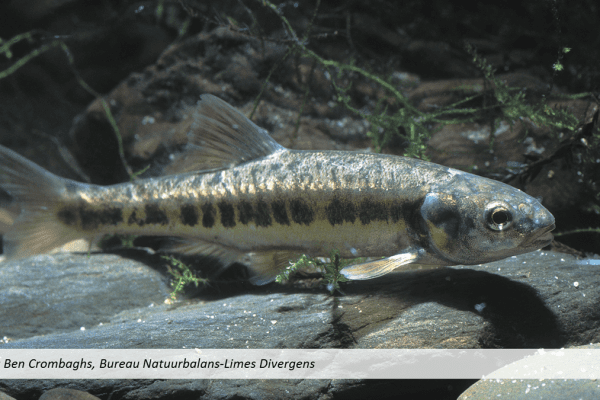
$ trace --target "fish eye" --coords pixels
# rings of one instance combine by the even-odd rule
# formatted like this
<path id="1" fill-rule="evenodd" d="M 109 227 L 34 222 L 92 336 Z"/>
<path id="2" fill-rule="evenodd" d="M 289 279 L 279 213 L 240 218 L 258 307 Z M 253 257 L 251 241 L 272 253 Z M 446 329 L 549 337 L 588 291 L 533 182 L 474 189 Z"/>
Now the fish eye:
<path id="1" fill-rule="evenodd" d="M 485 213 L 485 219 L 487 224 L 489 228 L 493 230 L 500 231 L 507 229 L 511 225 L 513 218 L 512 214 L 508 206 L 501 202 L 494 202 L 489 204 L 486 208 Z"/>

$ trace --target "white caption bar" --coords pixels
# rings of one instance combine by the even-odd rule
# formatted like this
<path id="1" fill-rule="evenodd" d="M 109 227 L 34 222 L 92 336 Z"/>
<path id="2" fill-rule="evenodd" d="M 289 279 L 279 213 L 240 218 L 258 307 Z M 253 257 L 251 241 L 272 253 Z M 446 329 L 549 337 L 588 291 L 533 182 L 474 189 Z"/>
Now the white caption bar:
<path id="1" fill-rule="evenodd" d="M 132 350 L 125 349 L 111 350 L 81 349 L 71 350 L 26 350 L 0 349 L 0 379 L 51 379 L 68 377 L 76 379 L 351 379 L 479 379 L 483 377 L 495 379 L 600 379 L 600 350 L 428 350 L 405 350 L 401 349 L 379 350 L 279 350 L 269 349 L 233 350 L 229 349 L 157 350 L 152 349 Z"/>

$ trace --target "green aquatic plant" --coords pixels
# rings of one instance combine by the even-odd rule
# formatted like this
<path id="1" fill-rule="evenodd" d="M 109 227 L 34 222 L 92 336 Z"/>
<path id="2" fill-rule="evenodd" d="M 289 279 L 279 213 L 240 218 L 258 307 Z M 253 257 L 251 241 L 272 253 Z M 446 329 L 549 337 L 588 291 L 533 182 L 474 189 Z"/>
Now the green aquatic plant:
<path id="1" fill-rule="evenodd" d="M 125 248 L 134 248 L 134 240 L 139 236 L 133 235 L 120 235 L 118 236 L 121 241 L 121 246 Z"/>
<path id="2" fill-rule="evenodd" d="M 178 295 L 184 292 L 186 286 L 193 284 L 197 288 L 200 284 L 204 285 L 208 285 L 209 281 L 208 279 L 199 277 L 195 272 L 190 269 L 190 267 L 180 260 L 172 256 L 162 256 L 161 258 L 167 261 L 171 265 L 167 265 L 167 271 L 171 276 L 171 284 L 172 290 L 170 294 L 170 300 L 175 301 Z"/>
<path id="3" fill-rule="evenodd" d="M 323 275 L 323 282 L 332 295 L 337 291 L 343 294 L 340 288 L 340 283 L 349 281 L 339 272 L 346 266 L 364 261 L 364 258 L 342 259 L 339 254 L 339 251 L 335 249 L 329 252 L 329 258 L 315 258 L 303 255 L 296 261 L 290 261 L 289 265 L 277 275 L 276 282 L 281 283 L 290 280 L 295 272 L 304 269 L 315 269 L 320 270 Z"/>
<path id="4" fill-rule="evenodd" d="M 271 69 L 255 102 L 256 107 L 259 98 L 274 70 L 287 58 L 292 54 L 299 53 L 301 57 L 307 57 L 317 62 L 311 69 L 317 66 L 323 68 L 333 88 L 337 94 L 336 100 L 353 113 L 368 121 L 370 125 L 368 135 L 371 139 L 375 151 L 380 152 L 396 134 L 402 136 L 408 144 L 404 152 L 404 156 L 428 159 L 425 153 L 433 125 L 455 124 L 474 121 L 476 109 L 462 107 L 477 96 L 468 97 L 448 106 L 429 112 L 423 112 L 413 105 L 392 82 L 392 76 L 385 78 L 358 66 L 354 61 L 347 63 L 340 62 L 322 57 L 309 47 L 309 37 L 310 29 L 302 36 L 298 35 L 287 18 L 283 14 L 279 8 L 268 0 L 258 0 L 262 4 L 272 10 L 281 20 L 291 43 L 282 59 Z M 365 112 L 355 107 L 349 94 L 352 78 L 359 76 L 380 86 L 385 92 L 385 98 L 379 100 L 375 112 Z M 311 21 L 315 19 L 320 2 L 318 0 Z M 396 110 L 390 113 L 390 107 L 393 103 Z M 308 96 L 307 87 L 303 97 Z"/>
<path id="5" fill-rule="evenodd" d="M 340 283 L 349 281 L 348 279 L 339 272 L 348 265 L 364 259 L 342 259 L 339 254 L 339 250 L 331 250 L 329 257 L 329 262 L 323 263 L 322 267 L 324 270 L 324 281 L 326 284 L 328 289 L 332 295 L 337 291 L 344 294 L 340 289 Z"/>
<path id="6" fill-rule="evenodd" d="M 52 48 L 60 47 L 69 57 L 70 53 L 65 43 L 60 40 L 54 40 L 35 48 L 27 54 L 16 60 L 8 67 L 4 70 L 0 72 L 0 79 L 4 79 L 14 73 L 33 59 L 41 55 Z M 7 40 L 0 38 L 0 55 L 4 55 L 10 61 L 13 57 L 13 53 L 11 47 L 21 42 L 25 41 L 31 44 L 35 42 L 35 36 L 40 33 L 36 31 L 30 31 L 16 35 L 12 38 Z"/>
<path id="7" fill-rule="evenodd" d="M 600 228 L 593 228 L 591 227 L 589 228 L 573 229 L 573 230 L 557 232 L 553 233 L 555 237 L 565 236 L 573 234 L 582 233 L 596 233 L 600 234 Z"/>
<path id="8" fill-rule="evenodd" d="M 313 259 L 303 254 L 299 259 L 294 262 L 290 261 L 290 264 L 285 268 L 277 275 L 275 280 L 278 284 L 290 280 L 294 273 L 300 270 L 312 267 L 313 268 L 317 268 L 317 262 Z"/>
<path id="9" fill-rule="evenodd" d="M 564 70 L 564 67 L 562 63 L 561 62 L 561 58 L 563 57 L 559 57 L 559 58 L 553 65 L 553 70 L 559 72 Z M 562 48 L 562 53 L 566 54 L 566 53 L 570 52 L 571 49 L 567 47 L 563 47 L 565 48 Z"/>
<path id="10" fill-rule="evenodd" d="M 580 122 L 569 110 L 552 108 L 548 105 L 546 96 L 540 101 L 532 101 L 521 88 L 508 87 L 506 83 L 496 76 L 493 68 L 470 44 L 466 44 L 466 51 L 472 56 L 474 64 L 480 68 L 486 81 L 491 88 L 491 95 L 494 99 L 493 104 L 480 107 L 464 107 L 468 103 L 482 96 L 490 96 L 489 93 L 470 95 L 452 104 L 426 112 L 420 110 L 413 105 L 392 82 L 392 76 L 384 77 L 360 67 L 353 61 L 344 63 L 322 57 L 309 47 L 310 32 L 321 1 L 317 1 L 311 21 L 304 35 L 299 35 L 283 13 L 281 8 L 267 0 L 257 0 L 264 6 L 272 10 L 281 21 L 286 31 L 289 47 L 283 57 L 273 65 L 263 84 L 261 91 L 255 100 L 255 108 L 273 72 L 292 54 L 313 59 L 319 67 L 325 71 L 337 95 L 336 100 L 350 111 L 369 122 L 370 128 L 368 133 L 375 151 L 379 152 L 396 136 L 402 136 L 407 144 L 404 152 L 405 156 L 427 159 L 425 152 L 434 126 L 439 129 L 445 125 L 479 121 L 482 117 L 491 115 L 493 111 L 500 111 L 500 116 L 493 117 L 492 128 L 503 119 L 512 125 L 516 120 L 527 119 L 538 126 L 546 126 L 552 128 L 554 133 L 560 130 L 574 131 Z M 386 95 L 379 99 L 373 112 L 366 112 L 355 107 L 350 92 L 352 79 L 361 77 L 381 87 Z M 560 50 L 556 61 L 553 66 L 554 71 L 563 70 L 562 59 L 571 49 L 563 45 Z M 573 99 L 589 96 L 589 92 L 572 95 L 561 95 L 562 98 Z M 490 146 L 492 149 L 494 135 L 490 135 Z M 308 84 L 304 94 L 304 100 L 308 95 Z M 310 72 L 316 67 L 314 63 Z"/>
<path id="11" fill-rule="evenodd" d="M 138 236 L 136 235 L 114 234 L 106 234 L 99 239 L 97 243 L 99 247 L 103 250 L 119 247 L 127 249 L 135 248 L 134 241 Z"/>
<path id="12" fill-rule="evenodd" d="M 492 94 L 495 100 L 496 105 L 488 106 L 492 109 L 498 109 L 502 114 L 502 118 L 508 121 L 511 125 L 517 120 L 528 119 L 533 123 L 539 126 L 544 126 L 552 128 L 554 133 L 560 130 L 574 131 L 579 126 L 579 120 L 569 111 L 565 109 L 554 109 L 549 106 L 547 102 L 547 96 L 536 102 L 531 102 L 526 99 L 526 93 L 522 88 L 516 87 L 510 87 L 503 81 L 499 78 L 495 76 L 495 71 L 485 58 L 479 55 L 476 50 L 472 45 L 468 44 L 465 47 L 466 51 L 472 56 L 472 61 L 482 72 L 485 80 L 491 84 L 492 88 Z M 589 93 L 584 93 L 571 96 L 561 96 L 566 98 L 573 99 L 589 95 Z"/>

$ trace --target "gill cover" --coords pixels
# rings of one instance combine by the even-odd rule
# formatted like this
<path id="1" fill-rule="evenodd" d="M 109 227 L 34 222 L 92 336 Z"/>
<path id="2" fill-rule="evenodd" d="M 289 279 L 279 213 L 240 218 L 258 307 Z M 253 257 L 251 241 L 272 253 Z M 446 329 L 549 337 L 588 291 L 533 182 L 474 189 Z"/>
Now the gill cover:
<path id="1" fill-rule="evenodd" d="M 428 193 L 420 210 L 424 226 L 423 230 L 428 236 L 423 248 L 415 246 L 407 248 L 401 253 L 391 257 L 383 259 L 346 267 L 340 271 L 349 280 L 360 280 L 376 278 L 395 270 L 404 270 L 420 269 L 425 265 L 433 267 L 446 264 L 452 254 L 459 250 L 460 244 L 458 240 L 461 228 L 461 217 L 457 200 L 452 195 L 437 193 Z"/>
<path id="2" fill-rule="evenodd" d="M 429 245 L 435 253 L 445 259 L 451 259 L 450 256 L 456 254 L 461 244 L 461 221 L 461 216 L 459 203 L 455 197 L 449 194 L 439 193 L 429 193 L 426 196 L 420 211 L 428 233 L 429 239 Z"/>

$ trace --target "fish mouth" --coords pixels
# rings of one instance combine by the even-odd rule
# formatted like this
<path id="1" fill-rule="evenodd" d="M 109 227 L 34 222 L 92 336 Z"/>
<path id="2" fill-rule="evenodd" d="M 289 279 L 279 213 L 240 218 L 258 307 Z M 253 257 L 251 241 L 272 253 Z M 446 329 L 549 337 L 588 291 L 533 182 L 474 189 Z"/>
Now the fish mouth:
<path id="1" fill-rule="evenodd" d="M 524 243 L 523 242 L 524 247 L 539 249 L 548 246 L 552 242 L 553 238 L 551 231 L 555 229 L 555 223 L 542 229 L 531 237 Z"/>

